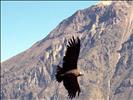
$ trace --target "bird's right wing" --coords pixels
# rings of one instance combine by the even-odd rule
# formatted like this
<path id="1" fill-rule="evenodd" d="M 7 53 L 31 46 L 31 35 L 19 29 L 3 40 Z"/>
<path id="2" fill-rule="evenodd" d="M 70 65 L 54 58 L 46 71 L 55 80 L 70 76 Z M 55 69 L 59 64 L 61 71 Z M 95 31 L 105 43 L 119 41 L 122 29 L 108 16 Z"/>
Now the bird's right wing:
<path id="1" fill-rule="evenodd" d="M 76 69 L 77 67 L 77 63 L 80 51 L 80 39 L 79 38 L 75 39 L 74 38 L 74 37 L 68 41 L 69 44 L 67 46 L 67 50 L 65 55 L 63 59 L 63 69 L 66 71 L 73 70 L 71 69 Z"/>

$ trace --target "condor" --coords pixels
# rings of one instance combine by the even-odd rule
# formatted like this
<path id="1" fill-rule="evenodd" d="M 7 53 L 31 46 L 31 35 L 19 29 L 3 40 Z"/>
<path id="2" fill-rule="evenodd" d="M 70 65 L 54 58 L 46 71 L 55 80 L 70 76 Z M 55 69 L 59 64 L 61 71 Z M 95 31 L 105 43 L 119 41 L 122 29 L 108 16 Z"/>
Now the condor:
<path id="1" fill-rule="evenodd" d="M 76 93 L 78 93 L 78 97 L 80 92 L 81 92 L 78 82 L 77 78 L 78 76 L 82 76 L 84 74 L 81 74 L 81 73 L 77 67 L 77 63 L 80 51 L 80 40 L 79 38 L 75 39 L 76 38 L 72 37 L 73 38 L 68 41 L 67 49 L 65 55 L 63 59 L 63 67 L 57 66 L 56 80 L 60 83 L 62 80 L 64 85 L 64 86 L 68 92 L 68 95 L 70 99 L 74 98 L 76 95 Z"/>

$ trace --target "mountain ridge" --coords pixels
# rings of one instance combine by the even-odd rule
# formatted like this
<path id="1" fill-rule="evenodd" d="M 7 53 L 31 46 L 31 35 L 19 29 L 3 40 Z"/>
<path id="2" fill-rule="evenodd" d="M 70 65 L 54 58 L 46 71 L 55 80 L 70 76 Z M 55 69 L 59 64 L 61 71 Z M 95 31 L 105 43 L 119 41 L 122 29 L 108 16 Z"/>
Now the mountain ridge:
<path id="1" fill-rule="evenodd" d="M 71 38 L 72 35 L 77 36 L 81 38 L 81 49 L 79 58 L 78 65 L 83 72 L 84 72 L 84 76 L 79 79 L 79 83 L 81 87 L 81 95 L 75 98 L 81 100 L 87 99 L 94 100 L 120 100 L 118 99 L 130 100 L 133 96 L 132 89 L 133 91 L 133 76 L 132 78 L 133 70 L 133 55 L 133 35 L 133 13 L 132 8 L 133 2 L 127 1 L 114 1 L 109 5 L 104 5 L 98 4 L 82 10 L 78 10 L 78 11 L 68 18 L 64 20 L 53 30 L 50 33 L 47 37 L 41 40 L 36 43 L 30 48 L 18 55 L 2 63 L 1 72 L 1 83 L 2 87 L 1 92 L 1 98 L 6 99 L 42 99 L 51 100 L 56 99 L 63 100 L 67 100 L 66 92 L 62 84 L 59 85 L 55 80 L 55 76 L 54 75 L 56 71 L 56 67 L 58 64 L 62 65 L 62 59 L 66 49 L 67 39 Z"/>

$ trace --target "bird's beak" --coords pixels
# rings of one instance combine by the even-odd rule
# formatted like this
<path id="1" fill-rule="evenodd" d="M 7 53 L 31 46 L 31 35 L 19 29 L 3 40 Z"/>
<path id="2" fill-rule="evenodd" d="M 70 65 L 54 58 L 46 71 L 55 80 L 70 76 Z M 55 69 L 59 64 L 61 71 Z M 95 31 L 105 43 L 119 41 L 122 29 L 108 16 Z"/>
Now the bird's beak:
<path id="1" fill-rule="evenodd" d="M 79 75 L 79 76 L 83 76 L 84 75 L 81 71 Z"/>
<path id="2" fill-rule="evenodd" d="M 79 75 L 79 76 L 83 76 L 84 75 L 80 70 Z"/>
<path id="3" fill-rule="evenodd" d="M 81 73 L 80 76 L 81 76 L 85 75 Z"/>

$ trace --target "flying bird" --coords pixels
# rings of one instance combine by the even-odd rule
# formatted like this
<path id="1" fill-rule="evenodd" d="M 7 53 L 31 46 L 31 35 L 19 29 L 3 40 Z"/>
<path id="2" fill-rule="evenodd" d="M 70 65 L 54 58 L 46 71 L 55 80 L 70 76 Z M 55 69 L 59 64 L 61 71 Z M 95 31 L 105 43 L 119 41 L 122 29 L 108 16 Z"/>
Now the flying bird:
<path id="1" fill-rule="evenodd" d="M 57 68 L 56 79 L 59 83 L 63 81 L 64 86 L 68 92 L 68 95 L 70 99 L 74 98 L 76 95 L 76 93 L 78 93 L 78 97 L 80 92 L 81 92 L 78 82 L 77 77 L 84 75 L 79 71 L 79 69 L 77 67 L 77 63 L 80 51 L 80 38 L 79 40 L 78 36 L 76 40 L 73 36 L 72 39 L 69 40 L 68 43 L 66 52 L 64 57 L 63 58 L 63 67 L 57 66 Z"/>

